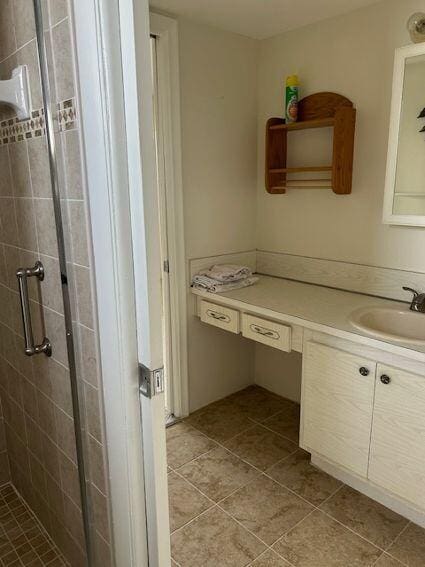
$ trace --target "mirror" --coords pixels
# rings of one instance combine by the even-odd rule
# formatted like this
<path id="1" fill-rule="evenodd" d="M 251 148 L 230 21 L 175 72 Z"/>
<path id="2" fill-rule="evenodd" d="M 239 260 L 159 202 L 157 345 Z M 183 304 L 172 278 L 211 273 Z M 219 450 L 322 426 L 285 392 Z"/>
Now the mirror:
<path id="1" fill-rule="evenodd" d="M 395 59 L 391 115 L 387 168 L 386 189 L 384 209 L 384 222 L 391 224 L 402 224 L 418 226 L 425 226 L 425 43 L 397 49 Z"/>

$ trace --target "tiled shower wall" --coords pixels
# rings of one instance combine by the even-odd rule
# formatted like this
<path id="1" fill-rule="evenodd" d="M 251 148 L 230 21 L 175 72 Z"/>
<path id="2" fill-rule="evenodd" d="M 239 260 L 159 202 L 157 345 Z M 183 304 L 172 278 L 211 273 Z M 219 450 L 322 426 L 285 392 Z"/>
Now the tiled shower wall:
<path id="1" fill-rule="evenodd" d="M 73 565 L 84 565 L 84 548 L 72 408 L 57 246 L 44 123 L 32 0 L 0 0 L 0 79 L 9 78 L 12 70 L 17 64 L 27 64 L 30 75 L 33 115 L 32 120 L 18 124 L 10 110 L 0 105 L 0 390 L 5 422 L 0 417 L 0 483 L 11 479 Z M 108 567 L 111 562 L 108 498 L 97 350 L 95 307 L 93 303 L 85 192 L 80 151 L 80 133 L 76 100 L 71 13 L 65 0 L 44 1 L 46 37 L 51 48 L 50 67 L 52 89 L 59 104 L 55 114 L 63 212 L 65 224 L 75 337 L 77 345 L 80 389 L 85 399 L 89 486 L 93 507 L 94 539 L 97 555 L 96 564 Z M 15 271 L 20 266 L 30 266 L 40 258 L 46 269 L 46 279 L 41 283 L 30 282 L 31 306 L 37 342 L 46 334 L 53 343 L 53 357 L 49 359 L 42 355 L 30 359 L 23 354 L 23 334 Z"/>

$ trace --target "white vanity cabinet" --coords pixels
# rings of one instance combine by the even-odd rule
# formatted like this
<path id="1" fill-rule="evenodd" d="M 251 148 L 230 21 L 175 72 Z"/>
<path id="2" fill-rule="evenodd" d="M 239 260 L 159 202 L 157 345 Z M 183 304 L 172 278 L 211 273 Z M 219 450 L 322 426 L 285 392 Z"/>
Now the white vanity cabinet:
<path id="1" fill-rule="evenodd" d="M 310 452 L 316 452 L 363 477 L 367 476 L 372 418 L 376 363 L 361 356 L 353 355 L 337 349 L 311 342 L 306 342 L 303 360 L 303 376 L 301 410 L 302 414 L 301 446 Z"/>
<path id="2" fill-rule="evenodd" d="M 379 340 L 363 333 L 350 324 L 350 314 L 366 309 L 408 309 L 403 305 L 380 299 L 283 280 L 261 276 L 258 284 L 222 296 L 195 291 L 198 317 L 204 322 L 282 351 L 302 353 L 300 446 L 311 454 L 311 462 L 315 466 L 425 528 L 425 348 L 421 345 Z M 276 388 L 292 387 L 292 365 L 282 368 L 281 383 L 273 383 Z M 419 321 L 423 314 L 415 314 Z"/>
<path id="3" fill-rule="evenodd" d="M 369 469 L 368 477 L 374 483 L 415 504 L 421 508 L 425 509 L 425 377 L 414 374 L 392 367 L 379 364 L 377 370 Z"/>
<path id="4" fill-rule="evenodd" d="M 364 357 L 357 353 L 353 354 L 331 346 L 309 341 L 304 345 L 300 444 L 305 449 L 332 464 L 342 467 L 364 481 L 373 491 L 373 486 L 412 505 L 419 510 L 425 511 L 425 375 L 420 375 Z"/>

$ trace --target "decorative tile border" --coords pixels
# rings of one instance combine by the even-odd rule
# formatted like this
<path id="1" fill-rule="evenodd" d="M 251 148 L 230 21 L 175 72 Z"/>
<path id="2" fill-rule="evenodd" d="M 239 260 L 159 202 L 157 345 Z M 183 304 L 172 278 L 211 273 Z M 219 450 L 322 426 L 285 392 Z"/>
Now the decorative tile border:
<path id="1" fill-rule="evenodd" d="M 77 124 L 77 112 L 74 98 L 63 101 L 58 104 L 58 113 L 59 131 L 65 131 L 76 128 Z"/>
<path id="2" fill-rule="evenodd" d="M 43 136 L 46 134 L 44 108 L 36 110 L 32 110 L 31 118 L 26 120 L 20 120 L 16 117 L 9 118 L 0 122 L 0 146 L 5 145 Z M 57 115 L 53 118 L 57 120 L 60 132 L 70 130 L 77 127 L 77 112 L 74 98 L 58 103 L 57 108 Z"/>
<path id="3" fill-rule="evenodd" d="M 32 138 L 39 137 L 45 135 L 45 124 L 44 109 L 40 109 L 38 110 L 33 110 L 30 119 L 21 121 L 16 117 L 3 120 L 0 124 L 0 144 L 4 145 L 21 141 Z"/>

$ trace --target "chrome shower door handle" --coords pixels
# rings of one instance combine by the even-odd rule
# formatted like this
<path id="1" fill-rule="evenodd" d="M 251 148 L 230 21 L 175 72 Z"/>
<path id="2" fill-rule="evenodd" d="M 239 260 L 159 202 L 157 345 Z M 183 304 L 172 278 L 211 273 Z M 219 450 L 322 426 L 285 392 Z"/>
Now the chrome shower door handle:
<path id="1" fill-rule="evenodd" d="M 50 357 L 52 353 L 52 348 L 49 340 L 46 336 L 40 345 L 35 345 L 34 342 L 29 298 L 28 287 L 28 277 L 37 277 L 39 281 L 43 281 L 44 277 L 44 268 L 41 262 L 37 261 L 34 267 L 30 268 L 19 268 L 16 272 L 18 282 L 21 305 L 23 325 L 25 344 L 25 354 L 29 356 L 42 353 Z"/>

